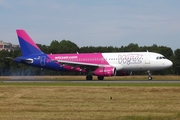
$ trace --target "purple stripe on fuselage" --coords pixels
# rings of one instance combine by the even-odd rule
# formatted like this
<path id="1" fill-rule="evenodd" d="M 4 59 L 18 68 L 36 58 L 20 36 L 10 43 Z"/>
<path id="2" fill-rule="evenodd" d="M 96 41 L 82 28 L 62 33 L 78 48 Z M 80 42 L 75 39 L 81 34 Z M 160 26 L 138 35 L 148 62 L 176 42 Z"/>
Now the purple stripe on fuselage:
<path id="1" fill-rule="evenodd" d="M 19 37 L 23 40 L 27 42 L 36 48 L 39 49 L 39 48 L 36 44 L 27 33 L 23 30 L 16 30 L 18 37 Z"/>
<path id="2" fill-rule="evenodd" d="M 107 59 L 103 58 L 102 53 L 83 53 L 79 54 L 49 54 L 47 55 L 50 59 L 55 60 L 71 61 L 76 62 L 89 63 L 94 64 L 98 64 L 109 65 L 109 63 L 105 60 Z"/>

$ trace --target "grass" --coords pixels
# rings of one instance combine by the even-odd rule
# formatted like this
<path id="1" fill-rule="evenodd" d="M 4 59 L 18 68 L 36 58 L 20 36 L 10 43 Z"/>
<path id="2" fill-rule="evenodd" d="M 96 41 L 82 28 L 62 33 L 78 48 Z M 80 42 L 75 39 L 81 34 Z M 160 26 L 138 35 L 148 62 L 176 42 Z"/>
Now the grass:
<path id="1" fill-rule="evenodd" d="M 119 84 L 95 83 L 75 83 L 64 82 L 60 83 L 0 83 L 0 119 L 5 120 L 17 120 L 21 119 L 30 120 L 60 120 L 58 119 L 67 120 L 90 120 L 88 119 L 97 120 L 150 120 L 179 120 L 180 116 L 180 88 L 178 83 L 174 84 L 169 83 L 163 84 L 148 83 L 144 84 L 128 83 Z"/>

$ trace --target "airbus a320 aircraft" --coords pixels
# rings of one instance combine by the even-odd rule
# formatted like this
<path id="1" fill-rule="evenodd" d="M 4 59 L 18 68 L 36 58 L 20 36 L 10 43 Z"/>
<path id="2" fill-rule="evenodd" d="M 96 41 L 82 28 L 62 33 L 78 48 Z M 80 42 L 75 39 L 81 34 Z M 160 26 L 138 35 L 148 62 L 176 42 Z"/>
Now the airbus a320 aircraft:
<path id="1" fill-rule="evenodd" d="M 172 66 L 173 63 L 162 55 L 157 53 L 149 52 L 128 52 L 106 53 L 93 53 L 61 54 L 44 54 L 36 44 L 24 30 L 20 29 L 16 30 L 19 41 L 22 54 L 22 56 L 16 57 L 14 60 L 15 62 L 22 63 L 33 66 L 39 67 L 39 68 L 55 70 L 60 71 L 70 71 L 83 72 L 87 74 L 86 79 L 87 80 L 92 80 L 93 78 L 92 74 L 93 75 L 97 76 L 98 80 L 103 80 L 104 78 L 105 77 L 118 75 L 119 72 L 124 71 L 148 71 L 148 79 L 150 80 L 152 79 L 150 71 L 153 70 L 159 70 L 166 69 Z"/>

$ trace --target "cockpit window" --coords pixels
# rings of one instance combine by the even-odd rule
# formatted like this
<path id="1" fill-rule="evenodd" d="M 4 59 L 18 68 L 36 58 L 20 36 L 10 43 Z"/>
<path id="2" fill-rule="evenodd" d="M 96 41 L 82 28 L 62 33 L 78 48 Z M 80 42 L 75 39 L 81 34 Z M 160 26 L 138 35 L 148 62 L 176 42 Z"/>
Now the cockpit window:
<path id="1" fill-rule="evenodd" d="M 155 58 L 157 59 L 167 59 L 163 56 L 159 56 L 157 57 Z"/>

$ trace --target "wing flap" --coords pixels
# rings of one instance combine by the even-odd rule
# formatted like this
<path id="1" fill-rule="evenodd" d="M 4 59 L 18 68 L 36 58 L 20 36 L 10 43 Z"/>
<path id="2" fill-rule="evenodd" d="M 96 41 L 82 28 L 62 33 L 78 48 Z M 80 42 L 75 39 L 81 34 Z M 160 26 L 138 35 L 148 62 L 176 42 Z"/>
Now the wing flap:
<path id="1" fill-rule="evenodd" d="M 53 62 L 57 62 L 63 65 L 64 64 L 78 66 L 91 66 L 94 67 L 92 66 L 97 67 L 101 67 L 110 66 L 108 65 L 99 64 L 91 63 L 80 62 L 68 61 L 56 60 Z"/>

